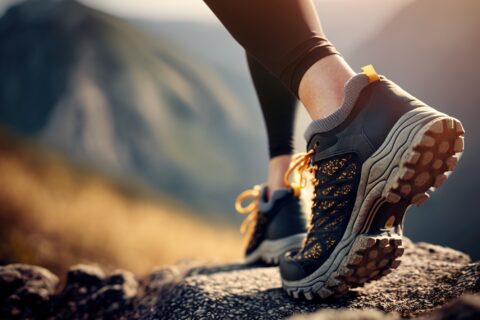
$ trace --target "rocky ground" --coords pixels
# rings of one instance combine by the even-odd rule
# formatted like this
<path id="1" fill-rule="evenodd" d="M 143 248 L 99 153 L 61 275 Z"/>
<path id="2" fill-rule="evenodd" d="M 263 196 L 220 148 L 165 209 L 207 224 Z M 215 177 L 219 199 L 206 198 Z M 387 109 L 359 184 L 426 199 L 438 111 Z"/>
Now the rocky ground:
<path id="1" fill-rule="evenodd" d="M 472 263 L 468 256 L 455 250 L 423 243 L 414 245 L 406 239 L 403 261 L 399 268 L 383 279 L 351 292 L 341 298 L 310 302 L 294 301 L 282 291 L 277 268 L 256 265 L 248 266 L 240 264 L 224 265 L 207 265 L 193 261 L 183 262 L 174 266 L 158 268 L 145 278 L 137 280 L 132 273 L 120 270 L 106 276 L 99 267 L 82 265 L 72 267 L 62 288 L 58 288 L 59 278 L 41 267 L 22 265 L 11 265 L 0 267 L 0 319 L 251 319 L 278 319 L 293 316 L 293 319 L 395 319 L 419 317 L 425 319 L 480 319 L 480 262 Z"/>

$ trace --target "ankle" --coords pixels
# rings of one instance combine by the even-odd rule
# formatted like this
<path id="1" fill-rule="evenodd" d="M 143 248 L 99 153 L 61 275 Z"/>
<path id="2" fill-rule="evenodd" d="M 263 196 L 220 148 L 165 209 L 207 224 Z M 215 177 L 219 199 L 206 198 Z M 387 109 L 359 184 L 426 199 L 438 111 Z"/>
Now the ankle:
<path id="1" fill-rule="evenodd" d="M 345 83 L 353 77 L 355 73 L 340 55 L 330 55 L 318 61 L 310 67 L 302 78 L 299 89 L 299 97 L 313 120 L 321 119 L 336 111 L 341 104 L 344 96 L 344 89 Z"/>
<path id="2" fill-rule="evenodd" d="M 290 164 L 292 157 L 291 155 L 281 155 L 270 159 L 268 167 L 268 175 L 266 185 L 268 188 L 268 193 L 269 199 L 271 194 L 275 191 L 279 189 L 288 187 L 284 181 L 284 176 Z"/>

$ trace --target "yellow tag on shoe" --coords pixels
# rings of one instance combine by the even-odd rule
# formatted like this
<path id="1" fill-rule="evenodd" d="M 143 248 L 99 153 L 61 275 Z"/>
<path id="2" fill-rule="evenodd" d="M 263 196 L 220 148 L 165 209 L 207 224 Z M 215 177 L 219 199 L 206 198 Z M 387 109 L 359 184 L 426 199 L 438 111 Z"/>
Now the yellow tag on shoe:
<path id="1" fill-rule="evenodd" d="M 380 79 L 379 75 L 376 72 L 372 64 L 369 65 L 365 66 L 362 68 L 362 72 L 368 77 L 370 83 L 377 81 L 381 80 Z"/>

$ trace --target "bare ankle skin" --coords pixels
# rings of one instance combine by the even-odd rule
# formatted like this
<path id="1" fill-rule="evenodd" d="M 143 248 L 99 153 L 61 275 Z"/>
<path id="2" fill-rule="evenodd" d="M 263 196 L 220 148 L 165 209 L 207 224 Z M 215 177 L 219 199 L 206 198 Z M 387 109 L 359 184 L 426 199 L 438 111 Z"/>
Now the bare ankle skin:
<path id="1" fill-rule="evenodd" d="M 356 74 L 340 55 L 330 55 L 318 61 L 310 67 L 302 78 L 299 89 L 299 97 L 313 120 L 321 119 L 336 111 L 342 102 L 344 94 L 344 84 Z M 286 187 L 284 180 L 284 176 L 292 159 L 292 155 L 282 155 L 270 159 L 268 167 L 268 175 L 266 184 L 268 188 L 268 197 L 277 189 Z"/>
<path id="2" fill-rule="evenodd" d="M 268 197 L 276 190 L 280 188 L 285 188 L 287 187 L 284 182 L 284 175 L 288 168 L 291 161 L 292 157 L 291 155 L 281 155 L 270 159 L 268 166 L 268 175 L 267 179 L 266 184 L 268 188 Z"/>
<path id="3" fill-rule="evenodd" d="M 299 97 L 313 120 L 321 119 L 336 111 L 343 101 L 344 87 L 345 83 L 349 80 L 356 74 L 340 55 L 330 55 L 318 61 L 310 67 L 304 75 L 300 83 L 299 90 Z"/>

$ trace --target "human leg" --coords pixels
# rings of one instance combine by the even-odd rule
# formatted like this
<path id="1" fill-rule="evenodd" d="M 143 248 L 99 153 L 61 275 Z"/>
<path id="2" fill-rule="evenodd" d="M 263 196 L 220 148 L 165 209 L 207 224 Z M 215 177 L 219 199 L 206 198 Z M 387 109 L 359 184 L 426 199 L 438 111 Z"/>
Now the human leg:
<path id="1" fill-rule="evenodd" d="M 326 37 L 321 26 L 313 1 L 309 0 L 248 0 L 240 1 L 206 0 L 206 2 L 232 35 L 244 48 L 273 74 L 280 79 L 291 92 L 299 97 L 312 119 L 319 119 L 335 111 L 341 102 L 345 83 L 355 74 Z"/>
<path id="2" fill-rule="evenodd" d="M 269 158 L 267 180 L 264 186 L 257 186 L 240 194 L 236 204 L 237 211 L 249 215 L 246 219 L 242 229 L 246 234 L 246 244 L 245 261 L 250 262 L 262 260 L 268 263 L 278 263 L 279 257 L 289 250 L 298 250 L 303 242 L 306 230 L 306 217 L 300 204 L 300 199 L 294 195 L 290 186 L 285 183 L 284 176 L 290 164 L 293 151 L 293 133 L 297 101 L 296 97 L 272 74 L 252 56 L 247 55 L 247 59 L 249 68 L 265 122 L 269 147 Z M 242 205 L 249 200 L 252 201 L 247 206 Z"/>
<path id="3" fill-rule="evenodd" d="M 266 184 L 270 193 L 277 189 L 287 187 L 284 182 L 284 175 L 291 161 L 291 156 L 294 150 L 293 139 L 295 117 L 298 101 L 294 95 L 270 72 L 254 58 L 250 55 L 247 55 L 247 61 L 252 79 L 262 112 L 266 127 L 269 149 L 269 158 L 268 172 Z"/>

